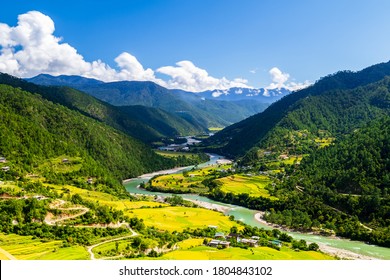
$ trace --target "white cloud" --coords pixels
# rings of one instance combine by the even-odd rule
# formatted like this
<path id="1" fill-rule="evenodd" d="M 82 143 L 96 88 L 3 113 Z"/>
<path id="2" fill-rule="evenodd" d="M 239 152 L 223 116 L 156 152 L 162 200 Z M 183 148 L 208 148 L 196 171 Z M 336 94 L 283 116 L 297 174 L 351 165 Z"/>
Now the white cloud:
<path id="1" fill-rule="evenodd" d="M 278 89 L 285 88 L 291 91 L 299 90 L 308 86 L 311 84 L 308 80 L 303 83 L 289 82 L 290 76 L 288 73 L 284 73 L 279 69 L 276 67 L 274 67 L 268 71 L 272 78 L 272 83 L 268 86 L 264 89 L 266 89 L 263 95 L 265 96 L 269 96 L 269 94 L 268 90 L 273 90 Z"/>
<path id="2" fill-rule="evenodd" d="M 229 80 L 224 77 L 219 79 L 214 77 L 210 76 L 207 71 L 196 66 L 190 61 L 181 61 L 176 63 L 176 66 L 165 66 L 158 69 L 156 71 L 163 74 L 170 76 L 170 78 L 165 85 L 169 88 L 179 88 L 184 90 L 198 92 L 207 90 L 222 89 L 227 89 L 233 87 L 249 87 L 247 84 L 247 80 L 240 78 L 234 79 L 233 81 Z"/>
<path id="3" fill-rule="evenodd" d="M 113 69 L 107 64 L 99 60 L 88 62 L 84 60 L 83 56 L 79 54 L 75 48 L 66 43 L 61 43 L 62 39 L 54 36 L 55 26 L 51 18 L 37 11 L 31 11 L 25 14 L 19 15 L 17 26 L 11 27 L 5 24 L 0 24 L 0 71 L 22 77 L 30 77 L 42 73 L 46 73 L 54 75 L 79 75 L 105 81 L 124 80 L 136 80 L 161 82 L 154 75 L 153 70 L 149 69 L 145 70 L 135 57 L 130 54 L 125 52 L 119 55 L 115 60 L 119 70 Z"/>

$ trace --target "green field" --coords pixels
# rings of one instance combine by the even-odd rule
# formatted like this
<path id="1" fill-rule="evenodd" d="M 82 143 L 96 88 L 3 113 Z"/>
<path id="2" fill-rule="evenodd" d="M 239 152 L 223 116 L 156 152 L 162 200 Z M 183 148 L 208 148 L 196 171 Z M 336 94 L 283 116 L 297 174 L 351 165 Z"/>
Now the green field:
<path id="1" fill-rule="evenodd" d="M 24 260 L 84 260 L 89 259 L 89 255 L 85 247 L 76 245 L 71 247 L 61 248 L 62 241 L 46 241 L 39 239 L 35 239 L 30 236 L 21 236 L 14 234 L 8 234 L 0 233 L 0 247 L 5 250 L 12 255 L 17 259 Z"/>
<path id="2" fill-rule="evenodd" d="M 183 174 L 176 174 L 166 175 L 160 176 L 150 181 L 152 186 L 157 187 L 162 190 L 166 190 L 177 191 L 185 193 L 185 192 L 200 193 L 207 192 L 209 189 L 200 183 L 204 180 L 204 176 L 195 174 L 197 172 L 190 172 L 190 175 L 187 177 L 183 176 Z"/>
<path id="3" fill-rule="evenodd" d="M 315 139 L 315 142 L 318 143 L 319 147 L 322 148 L 329 146 L 331 143 L 335 141 L 335 138 L 331 137 L 326 137 L 328 138 L 321 138 L 321 139 L 319 138 Z"/>
<path id="4" fill-rule="evenodd" d="M 162 203 L 151 201 L 132 201 L 128 200 L 120 199 L 113 195 L 101 192 L 83 189 L 68 185 L 65 186 L 49 185 L 58 191 L 61 191 L 69 195 L 78 194 L 84 199 L 89 200 L 93 202 L 99 201 L 99 205 L 105 205 L 114 208 L 118 210 L 126 210 L 135 209 L 143 207 L 151 207 L 168 206 Z"/>
<path id="5" fill-rule="evenodd" d="M 215 248 L 204 246 L 200 246 L 188 249 L 181 249 L 167 253 L 157 259 L 166 260 L 332 260 L 333 258 L 320 252 L 308 251 L 301 251 L 297 252 L 288 248 L 283 247 L 280 251 L 267 247 L 258 247 L 246 249 L 236 248 L 238 247 L 232 247 L 220 250 Z"/>
<path id="6" fill-rule="evenodd" d="M 50 169 L 54 171 L 54 172 L 63 173 L 67 173 L 71 172 L 78 171 L 82 168 L 83 161 L 81 157 L 72 157 L 65 155 L 64 155 L 51 159 L 44 163 L 39 165 L 37 169 L 38 172 L 43 172 L 46 170 Z"/>
<path id="7" fill-rule="evenodd" d="M 261 175 L 256 176 L 242 175 L 233 175 L 219 179 L 218 180 L 223 184 L 220 189 L 225 192 L 230 192 L 235 194 L 246 193 L 252 196 L 258 196 L 267 197 L 273 199 L 277 198 L 270 196 L 269 191 L 265 187 L 272 182 L 267 176 Z"/>
<path id="8" fill-rule="evenodd" d="M 219 127 L 210 127 L 207 129 L 211 132 L 217 132 L 223 130 L 223 128 Z"/>
<path id="9" fill-rule="evenodd" d="M 283 162 L 285 164 L 291 165 L 295 163 L 300 163 L 301 159 L 302 161 L 303 156 L 301 155 L 297 156 L 289 156 L 289 158 L 281 160 L 281 162 Z"/>
<path id="10" fill-rule="evenodd" d="M 155 150 L 156 153 L 163 156 L 168 157 L 173 157 L 184 156 L 186 157 L 197 156 L 197 154 L 187 152 L 183 152 L 167 151 Z"/>
<path id="11" fill-rule="evenodd" d="M 189 170 L 186 176 L 182 174 L 172 174 L 159 176 L 155 178 L 150 181 L 153 187 L 156 187 L 161 190 L 175 192 L 180 192 L 184 193 L 188 192 L 195 193 L 203 193 L 209 191 L 207 187 L 202 184 L 202 181 L 206 179 L 210 175 L 219 170 L 226 170 L 232 166 L 228 164 L 221 165 L 215 166 L 210 166 L 205 168 L 199 169 Z"/>
<path id="12" fill-rule="evenodd" d="M 164 207 L 166 208 L 144 209 L 136 209 L 125 213 L 130 216 L 137 217 L 144 220 L 144 223 L 148 226 L 154 226 L 160 229 L 171 231 L 181 231 L 186 228 L 203 228 L 212 225 L 218 226 L 218 230 L 224 231 L 228 231 L 231 227 L 235 225 L 241 228 L 236 222 L 229 220 L 229 217 L 218 212 L 201 208 L 173 207 Z"/>

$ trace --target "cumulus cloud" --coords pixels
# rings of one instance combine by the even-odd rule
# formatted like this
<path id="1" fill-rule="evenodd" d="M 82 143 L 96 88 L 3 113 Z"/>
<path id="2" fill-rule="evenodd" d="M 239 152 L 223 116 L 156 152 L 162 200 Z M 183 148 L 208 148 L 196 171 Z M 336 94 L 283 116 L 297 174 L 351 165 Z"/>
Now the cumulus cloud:
<path id="1" fill-rule="evenodd" d="M 55 24 L 50 17 L 37 11 L 31 11 L 25 14 L 19 15 L 17 25 L 13 27 L 0 23 L 0 71 L 21 77 L 31 77 L 43 73 L 54 75 L 77 75 L 107 81 L 127 80 L 152 81 L 170 88 L 177 88 L 192 91 L 202 91 L 210 89 L 224 89 L 236 86 L 241 87 L 248 87 L 245 79 L 235 79 L 231 81 L 225 78 L 218 79 L 209 75 L 206 70 L 197 67 L 190 61 L 180 61 L 174 66 L 161 67 L 157 71 L 170 77 L 168 81 L 156 78 L 153 70 L 149 68 L 145 69 L 135 56 L 125 52 L 115 58 L 116 68 L 111 67 L 100 59 L 91 62 L 85 61 L 82 55 L 78 53 L 76 49 L 70 45 L 62 42 L 62 38 L 54 36 Z"/>
<path id="2" fill-rule="evenodd" d="M 289 90 L 292 91 L 298 90 L 306 87 L 310 85 L 311 84 L 308 80 L 303 83 L 289 82 L 290 76 L 288 73 L 284 73 L 279 69 L 276 67 L 274 67 L 268 71 L 272 78 L 272 82 L 268 87 L 267 85 L 266 90 L 263 95 L 265 96 L 269 96 L 269 94 L 268 90 L 272 90 L 284 88 Z"/>
<path id="3" fill-rule="evenodd" d="M 224 77 L 219 79 L 214 77 L 210 76 L 207 71 L 196 66 L 190 61 L 181 61 L 176 63 L 176 66 L 166 66 L 158 68 L 156 71 L 162 74 L 165 74 L 171 78 L 165 83 L 168 88 L 180 88 L 189 91 L 199 92 L 201 91 L 219 89 L 226 89 L 234 87 L 250 87 L 247 85 L 248 81 L 246 79 L 238 78 L 233 80 L 229 80 Z"/>
<path id="4" fill-rule="evenodd" d="M 31 11 L 25 14 L 19 15 L 17 26 L 11 27 L 5 24 L 0 24 L 0 71 L 22 77 L 30 77 L 42 73 L 46 73 L 54 75 L 79 75 L 105 81 L 126 80 L 130 80 L 151 81 L 160 82 L 154 75 L 154 71 L 150 69 L 145 70 L 135 57 L 130 54 L 125 52 L 119 55 L 115 60 L 117 64 L 118 70 L 111 67 L 100 60 L 89 62 L 85 61 L 82 55 L 78 53 L 76 49 L 67 43 L 61 43 L 62 39 L 53 35 L 55 28 L 53 20 L 49 17 L 37 11 Z"/>

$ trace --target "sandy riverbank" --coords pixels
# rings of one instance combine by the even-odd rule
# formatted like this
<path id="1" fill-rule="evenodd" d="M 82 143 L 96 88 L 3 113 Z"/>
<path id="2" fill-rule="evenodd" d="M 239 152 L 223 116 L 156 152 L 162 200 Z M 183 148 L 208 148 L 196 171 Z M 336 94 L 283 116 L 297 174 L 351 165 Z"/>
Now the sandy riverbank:
<path id="1" fill-rule="evenodd" d="M 213 210 L 224 213 L 231 209 L 229 207 L 211 203 L 202 201 L 189 199 L 184 199 L 190 201 L 199 206 L 203 208 L 210 209 L 208 210 Z"/>
<path id="2" fill-rule="evenodd" d="M 376 260 L 375 258 L 363 255 L 346 250 L 332 247 L 328 245 L 326 245 L 320 242 L 315 242 L 318 244 L 321 251 L 329 255 L 343 259 L 362 260 Z M 255 214 L 255 219 L 259 222 L 270 227 L 287 230 L 279 226 L 277 227 L 276 228 L 274 224 L 269 223 L 262 218 L 264 212 L 260 212 Z"/>
<path id="3" fill-rule="evenodd" d="M 155 172 L 144 174 L 140 176 L 136 177 L 137 178 L 140 179 L 150 179 L 155 176 L 158 175 L 166 174 L 170 174 L 178 172 L 187 168 L 189 167 L 187 166 L 185 167 L 179 167 L 171 169 L 157 171 Z M 123 183 L 129 182 L 130 181 L 134 179 L 136 179 L 134 178 L 129 178 L 131 179 L 127 179 L 123 180 Z"/>

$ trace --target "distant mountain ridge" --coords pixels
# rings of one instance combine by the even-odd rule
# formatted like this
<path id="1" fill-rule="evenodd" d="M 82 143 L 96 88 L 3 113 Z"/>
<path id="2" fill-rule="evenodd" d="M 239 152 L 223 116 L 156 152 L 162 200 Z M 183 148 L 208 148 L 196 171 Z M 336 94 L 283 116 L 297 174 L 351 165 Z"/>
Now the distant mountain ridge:
<path id="1" fill-rule="evenodd" d="M 208 91 L 201 93 L 194 93 L 181 90 L 170 90 L 151 82 L 123 81 L 106 83 L 92 79 L 76 76 L 54 76 L 42 74 L 27 80 L 33 83 L 44 85 L 55 85 L 68 86 L 85 92 L 99 99 L 116 106 L 139 105 L 162 109 L 175 114 L 196 125 L 201 126 L 206 129 L 212 126 L 217 126 L 221 127 L 229 125 L 262 111 L 273 102 L 290 92 L 284 89 L 274 90 L 235 88 L 223 91 Z"/>
<path id="2" fill-rule="evenodd" d="M 254 100 L 265 103 L 272 103 L 280 99 L 284 96 L 292 92 L 285 88 L 277 88 L 273 89 L 259 88 L 260 89 L 252 88 L 240 88 L 236 87 L 224 90 L 216 90 L 200 92 L 201 93 L 194 93 L 199 96 L 207 99 L 222 100 L 230 101 L 243 100 Z"/>

